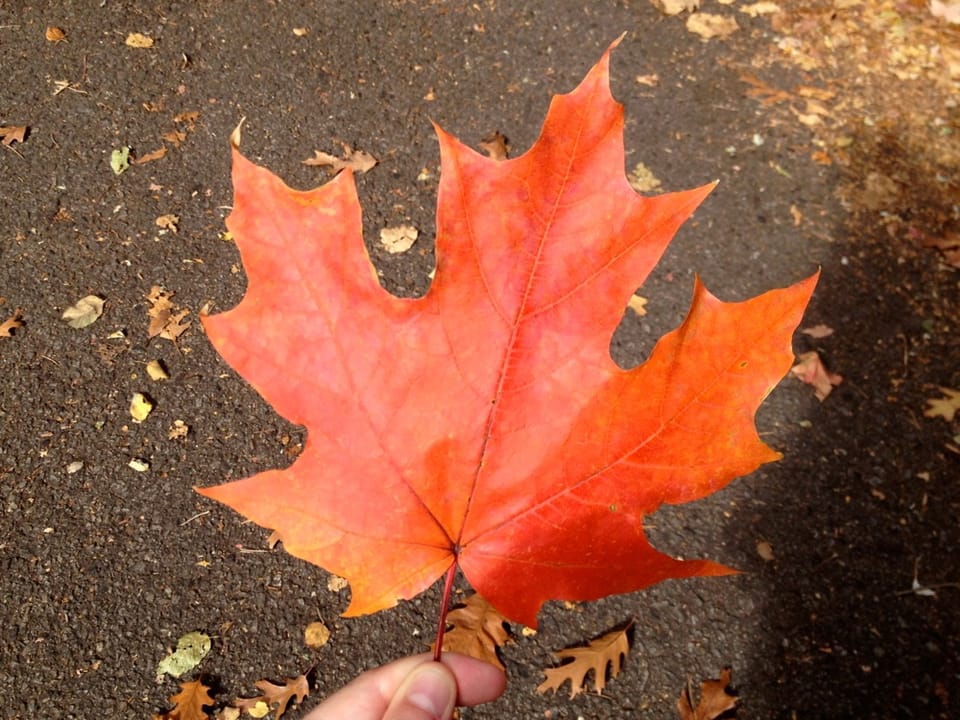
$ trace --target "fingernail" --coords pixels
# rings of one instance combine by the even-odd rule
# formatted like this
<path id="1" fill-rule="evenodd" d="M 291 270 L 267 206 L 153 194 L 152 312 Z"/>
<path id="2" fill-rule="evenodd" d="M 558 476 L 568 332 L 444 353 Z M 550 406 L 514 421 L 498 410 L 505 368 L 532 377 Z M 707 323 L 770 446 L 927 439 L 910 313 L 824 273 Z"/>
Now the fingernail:
<path id="1" fill-rule="evenodd" d="M 407 686 L 406 693 L 407 702 L 437 718 L 447 718 L 452 711 L 456 697 L 456 687 L 450 675 L 446 670 L 431 663 L 427 663 L 416 669 Z"/>

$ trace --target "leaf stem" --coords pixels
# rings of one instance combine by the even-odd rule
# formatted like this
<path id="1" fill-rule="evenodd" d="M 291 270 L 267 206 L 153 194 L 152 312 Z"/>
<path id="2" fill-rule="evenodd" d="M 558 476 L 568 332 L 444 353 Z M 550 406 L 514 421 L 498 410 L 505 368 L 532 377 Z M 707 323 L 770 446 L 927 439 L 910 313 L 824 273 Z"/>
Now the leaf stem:
<path id="1" fill-rule="evenodd" d="M 446 575 L 442 597 L 435 643 L 434 656 L 434 661 L 440 661 L 442 653 L 442 648 L 446 625 L 446 619 L 450 603 L 457 565 L 456 561 L 453 561 Z"/>

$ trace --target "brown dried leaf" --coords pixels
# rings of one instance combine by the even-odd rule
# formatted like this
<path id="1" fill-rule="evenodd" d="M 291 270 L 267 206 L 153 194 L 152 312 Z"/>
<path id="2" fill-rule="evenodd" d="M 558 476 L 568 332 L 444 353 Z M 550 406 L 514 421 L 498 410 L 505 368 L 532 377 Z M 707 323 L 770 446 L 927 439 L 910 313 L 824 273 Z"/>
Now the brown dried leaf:
<path id="1" fill-rule="evenodd" d="M 709 680 L 701 682 L 700 700 L 694 708 L 692 700 L 692 691 L 689 681 L 686 688 L 682 691 L 677 703 L 680 720 L 714 720 L 735 707 L 737 701 L 736 697 L 728 693 L 727 689 L 730 683 L 732 672 L 730 668 L 724 668 L 720 674 L 720 678 L 716 680 Z"/>
<path id="2" fill-rule="evenodd" d="M 813 386 L 816 396 L 821 402 L 829 396 L 834 386 L 840 385 L 843 380 L 842 376 L 829 372 L 823 364 L 817 352 L 812 351 L 798 355 L 798 362 L 791 370 L 792 374 L 797 377 L 803 382 Z"/>
<path id="3" fill-rule="evenodd" d="M 133 164 L 140 165 L 163 158 L 167 152 L 167 148 L 164 146 L 154 151 L 146 154 L 133 160 Z"/>
<path id="4" fill-rule="evenodd" d="M 48 26 L 45 30 L 45 39 L 50 42 L 57 43 L 66 40 L 66 32 L 61 28 L 54 26 Z"/>
<path id="5" fill-rule="evenodd" d="M 303 160 L 302 164 L 313 166 L 327 166 L 329 174 L 335 174 L 348 168 L 357 173 L 364 173 L 375 167 L 378 161 L 373 155 L 361 150 L 355 150 L 345 143 L 341 143 L 343 151 L 342 159 L 319 150 L 314 150 L 314 157 Z"/>
<path id="6" fill-rule="evenodd" d="M 741 28 L 733 17 L 718 15 L 709 13 L 697 12 L 689 16 L 686 22 L 687 30 L 698 35 L 704 40 L 715 38 L 724 39 Z"/>
<path id="7" fill-rule="evenodd" d="M 288 705 L 292 699 L 296 698 L 296 703 L 300 704 L 309 693 L 309 685 L 305 675 L 301 674 L 295 678 L 288 679 L 284 685 L 278 685 L 265 680 L 258 681 L 254 685 L 261 691 L 261 695 L 254 698 L 239 698 L 233 702 L 234 706 L 246 711 L 256 707 L 260 702 L 270 706 L 276 704 L 277 706 L 274 716 L 275 720 L 279 720 L 286 710 Z"/>
<path id="8" fill-rule="evenodd" d="M 627 634 L 633 622 L 623 628 L 612 631 L 590 642 L 589 646 L 564 649 L 554 654 L 561 660 L 572 660 L 557 667 L 545 669 L 546 679 L 536 690 L 542 694 L 549 690 L 558 690 L 566 680 L 570 680 L 570 699 L 585 691 L 584 684 L 588 672 L 594 670 L 594 683 L 597 694 L 601 694 L 605 686 L 608 665 L 611 679 L 617 676 L 630 649 Z"/>
<path id="9" fill-rule="evenodd" d="M 189 310 L 182 310 L 174 313 L 174 306 L 170 299 L 173 295 L 159 286 L 153 286 L 146 298 L 150 306 L 147 311 L 150 322 L 147 335 L 151 338 L 158 336 L 162 338 L 174 341 L 190 327 L 190 322 L 183 323 L 184 318 L 189 314 Z"/>
<path id="10" fill-rule="evenodd" d="M 0 126 L 0 144 L 7 147 L 11 147 L 14 142 L 20 143 L 24 142 L 28 126 Z"/>
<path id="11" fill-rule="evenodd" d="M 510 637 L 505 625 L 508 621 L 480 595 L 475 593 L 464 600 L 464 606 L 451 610 L 447 616 L 448 629 L 443 639 L 443 652 L 456 652 L 476 658 L 505 670 L 497 655 L 497 648 L 510 641 Z"/>
<path id="12" fill-rule="evenodd" d="M 498 131 L 494 131 L 483 138 L 480 143 L 480 147 L 484 150 L 491 159 L 498 160 L 506 160 L 508 156 L 507 138 Z"/>
<path id="13" fill-rule="evenodd" d="M 202 707 L 214 705 L 214 700 L 209 693 L 210 688 L 202 684 L 200 680 L 180 683 L 181 691 L 169 697 L 169 702 L 175 705 L 173 709 L 162 714 L 154 715 L 154 720 L 208 720 L 208 716 Z"/>
<path id="14" fill-rule="evenodd" d="M 16 329 L 23 327 L 23 309 L 16 308 L 13 312 L 7 319 L 0 323 L 0 338 L 11 337 L 13 336 Z"/>
<path id="15" fill-rule="evenodd" d="M 165 214 L 155 218 L 155 224 L 162 229 L 168 230 L 176 234 L 178 231 L 179 216 L 172 214 Z"/>

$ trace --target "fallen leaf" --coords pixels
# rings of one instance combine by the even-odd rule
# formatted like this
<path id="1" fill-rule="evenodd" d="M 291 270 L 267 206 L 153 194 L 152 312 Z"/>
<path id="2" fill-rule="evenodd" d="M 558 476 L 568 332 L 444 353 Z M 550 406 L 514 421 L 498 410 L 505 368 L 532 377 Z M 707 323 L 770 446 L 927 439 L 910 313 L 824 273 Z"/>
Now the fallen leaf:
<path id="1" fill-rule="evenodd" d="M 651 87 L 655 87 L 659 85 L 659 79 L 658 74 L 654 73 L 649 74 L 635 76 L 635 81 L 639 84 Z"/>
<path id="2" fill-rule="evenodd" d="M 305 675 L 301 674 L 295 678 L 288 679 L 283 685 L 278 685 L 265 680 L 258 681 L 254 684 L 263 694 L 254 698 L 239 698 L 234 702 L 234 706 L 249 712 L 249 708 L 253 708 L 262 703 L 268 706 L 277 705 L 274 716 L 275 720 L 279 720 L 286 710 L 289 703 L 295 698 L 298 705 L 309 695 L 309 686 Z"/>
<path id="3" fill-rule="evenodd" d="M 110 165 L 113 172 L 117 175 L 119 175 L 126 171 L 129 167 L 129 160 L 130 148 L 125 146 L 120 148 L 116 149 L 111 152 Z"/>
<path id="4" fill-rule="evenodd" d="M 627 178 L 630 185 L 634 190 L 640 193 L 647 193 L 652 192 L 660 188 L 662 183 L 653 173 L 653 172 L 642 163 L 637 163 L 633 170 L 628 174 Z"/>
<path id="5" fill-rule="evenodd" d="M 698 35 L 704 40 L 716 38 L 724 39 L 740 29 L 735 18 L 707 13 L 697 12 L 689 16 L 686 22 L 687 30 Z"/>
<path id="6" fill-rule="evenodd" d="M 629 653 L 630 648 L 627 634 L 632 623 L 626 627 L 610 632 L 590 642 L 588 646 L 564 649 L 554 654 L 562 661 L 570 660 L 557 667 L 545 669 L 546 680 L 536 689 L 540 693 L 545 693 L 549 690 L 558 691 L 565 681 L 570 681 L 570 699 L 585 691 L 584 685 L 588 673 L 593 670 L 594 688 L 599 695 L 605 687 L 608 669 L 611 679 L 619 674 L 624 660 Z"/>
<path id="7" fill-rule="evenodd" d="M 321 621 L 315 621 L 308 624 L 304 632 L 304 641 L 307 646 L 312 649 L 317 649 L 326 645 L 330 637 L 330 629 Z"/>
<path id="8" fill-rule="evenodd" d="M 89 295 L 80 299 L 73 305 L 67 308 L 62 315 L 62 319 L 66 321 L 68 325 L 76 329 L 82 329 L 96 322 L 102 315 L 105 303 L 103 299 L 95 295 Z"/>
<path id="9" fill-rule="evenodd" d="M 628 302 L 628 307 L 632 310 L 639 316 L 643 316 L 647 315 L 646 306 L 649 300 L 637 294 L 631 296 Z"/>
<path id="10" fill-rule="evenodd" d="M 327 583 L 327 588 L 332 592 L 339 592 L 349 586 L 348 580 L 340 576 L 331 574 L 328 578 Z"/>
<path id="11" fill-rule="evenodd" d="M 773 2 L 756 2 L 746 5 L 744 5 L 739 8 L 741 12 L 745 13 L 755 18 L 759 16 L 781 12 L 781 9 L 779 5 Z"/>
<path id="12" fill-rule="evenodd" d="M 139 392 L 135 392 L 131 399 L 129 410 L 131 416 L 136 423 L 142 423 L 149 415 L 153 409 L 153 402 L 144 394 Z"/>
<path id="13" fill-rule="evenodd" d="M 729 693 L 727 689 L 731 680 L 731 668 L 725 668 L 721 671 L 719 679 L 702 681 L 700 685 L 700 699 L 695 708 L 693 704 L 692 690 L 689 681 L 686 688 L 682 691 L 677 703 L 680 720 L 715 720 L 725 713 L 734 708 L 737 702 L 737 698 Z"/>
<path id="14" fill-rule="evenodd" d="M 14 142 L 23 143 L 29 126 L 0 126 L 0 144 L 10 148 Z"/>
<path id="15" fill-rule="evenodd" d="M 446 617 L 448 628 L 444 636 L 443 647 L 444 652 L 454 652 L 477 658 L 504 670 L 504 667 L 497 654 L 497 649 L 511 639 L 505 625 L 507 621 L 497 610 L 478 594 L 474 593 L 465 599 L 463 606 L 452 609 Z"/>
<path id="16" fill-rule="evenodd" d="M 182 420 L 176 419 L 168 430 L 167 437 L 171 440 L 179 440 L 185 438 L 189 433 L 189 426 Z"/>
<path id="17" fill-rule="evenodd" d="M 761 540 L 756 543 L 756 549 L 759 556 L 765 561 L 769 562 L 774 560 L 775 558 L 772 546 L 768 541 Z"/>
<path id="18" fill-rule="evenodd" d="M 935 398 L 927 399 L 927 408 L 924 412 L 924 416 L 928 418 L 941 417 L 948 422 L 952 422 L 958 410 L 960 410 L 960 391 L 945 387 L 939 387 L 940 390 L 944 397 L 937 399 Z"/>
<path id="19" fill-rule="evenodd" d="M 0 323 L 0 338 L 12 337 L 17 329 L 23 327 L 23 313 L 22 309 L 16 308 L 9 317 Z"/>
<path id="20" fill-rule="evenodd" d="M 824 324 L 818 324 L 811 327 L 801 329 L 801 333 L 816 339 L 822 339 L 830 336 L 834 333 L 834 329 Z"/>
<path id="21" fill-rule="evenodd" d="M 357 173 L 365 173 L 377 165 L 377 159 L 366 151 L 352 149 L 350 145 L 342 143 L 343 157 L 339 158 L 319 150 L 314 150 L 314 157 L 302 161 L 302 164 L 313 166 L 326 166 L 331 174 L 335 174 L 345 169 L 349 169 Z"/>
<path id="22" fill-rule="evenodd" d="M 84 466 L 84 461 L 73 461 L 67 465 L 66 470 L 67 474 L 74 474 L 80 471 Z"/>
<path id="23" fill-rule="evenodd" d="M 201 318 L 213 347 L 287 419 L 307 427 L 308 443 L 291 467 L 197 491 L 229 505 L 258 524 L 281 533 L 285 550 L 350 580 L 349 615 L 372 613 L 413 597 L 458 567 L 476 591 L 512 621 L 535 627 L 537 611 L 547 599 L 586 600 L 639 589 L 671 577 L 729 574 L 729 568 L 705 560 L 677 560 L 652 549 L 643 531 L 644 518 L 663 503 L 679 504 L 705 496 L 780 455 L 761 441 L 753 419 L 760 404 L 791 366 L 790 342 L 817 276 L 743 302 L 723 303 L 695 281 L 692 307 L 682 326 L 661 338 L 643 365 L 624 371 L 610 358 L 610 342 L 632 293 L 643 283 L 678 228 L 714 186 L 648 197 L 637 195 L 624 179 L 623 110 L 609 94 L 609 51 L 575 91 L 553 99 L 541 136 L 524 156 L 493 162 L 438 129 L 441 154 L 435 279 L 424 297 L 397 299 L 379 286 L 363 243 L 361 210 L 353 178 L 344 173 L 314 191 L 295 191 L 233 148 L 234 207 L 227 221 L 247 272 L 247 293 L 235 309 Z"/>
<path id="24" fill-rule="evenodd" d="M 179 638 L 176 650 L 168 655 L 158 663 L 156 673 L 158 677 L 168 674 L 176 678 L 193 669 L 201 662 L 211 649 L 211 640 L 209 636 L 203 633 L 195 631 L 184 635 Z"/>
<path id="25" fill-rule="evenodd" d="M 66 34 L 63 29 L 55 26 L 48 26 L 45 30 L 45 39 L 50 42 L 57 43 L 66 40 Z"/>
<path id="26" fill-rule="evenodd" d="M 125 40 L 125 44 L 130 47 L 144 49 L 153 47 L 154 43 L 153 39 L 141 33 L 129 33 Z"/>
<path id="27" fill-rule="evenodd" d="M 389 253 L 396 254 L 409 250 L 415 242 L 420 232 L 415 227 L 408 225 L 402 225 L 395 227 L 383 228 L 380 232 L 380 242 Z"/>
<path id="28" fill-rule="evenodd" d="M 663 13 L 670 16 L 679 14 L 683 12 L 699 10 L 700 4 L 700 0 L 651 0 L 652 4 Z"/>
<path id="29" fill-rule="evenodd" d="M 207 706 L 213 706 L 215 702 L 214 698 L 209 694 L 210 687 L 206 686 L 199 680 L 180 683 L 181 690 L 167 699 L 174 705 L 174 709 L 159 715 L 154 715 L 154 720 L 208 720 L 208 714 L 202 709 Z"/>
<path id="30" fill-rule="evenodd" d="M 178 224 L 180 220 L 179 216 L 172 214 L 165 214 L 155 218 L 155 224 L 162 229 L 168 230 L 176 234 L 178 231 Z"/>
<path id="31" fill-rule="evenodd" d="M 146 370 L 149 377 L 155 381 L 160 381 L 169 379 L 169 374 L 161 360 L 153 359 L 146 364 Z"/>
<path id="32" fill-rule="evenodd" d="M 128 463 L 128 467 L 138 472 L 145 472 L 149 471 L 150 467 L 150 463 L 147 461 L 140 458 L 132 458 Z"/>
<path id="33" fill-rule="evenodd" d="M 161 139 L 172 144 L 175 148 L 179 148 L 182 143 L 187 137 L 186 132 L 175 130 L 162 134 Z"/>
<path id="34" fill-rule="evenodd" d="M 175 307 L 170 299 L 174 295 L 159 286 L 153 286 L 146 298 L 149 304 L 148 315 L 150 322 L 148 329 L 148 338 L 158 337 L 172 341 L 176 341 L 190 326 L 191 322 L 183 322 L 185 317 L 189 314 L 189 310 L 181 310 L 175 313 Z"/>
<path id="35" fill-rule="evenodd" d="M 480 145 L 481 149 L 493 160 L 506 160 L 508 157 L 507 138 L 498 131 L 496 131 L 481 140 Z"/>
<path id="36" fill-rule="evenodd" d="M 132 162 L 135 164 L 140 165 L 160 159 L 164 157 L 168 149 L 164 146 L 160 148 L 137 158 Z"/>
<path id="37" fill-rule="evenodd" d="M 294 28 L 292 31 L 295 36 L 300 37 L 306 36 L 309 32 L 308 28 L 302 27 Z"/>
<path id="38" fill-rule="evenodd" d="M 829 372 L 823 364 L 819 355 L 815 350 L 799 355 L 797 364 L 791 370 L 792 374 L 803 382 L 812 385 L 816 396 L 822 403 L 830 394 L 834 386 L 838 386 L 843 380 L 842 376 Z"/>

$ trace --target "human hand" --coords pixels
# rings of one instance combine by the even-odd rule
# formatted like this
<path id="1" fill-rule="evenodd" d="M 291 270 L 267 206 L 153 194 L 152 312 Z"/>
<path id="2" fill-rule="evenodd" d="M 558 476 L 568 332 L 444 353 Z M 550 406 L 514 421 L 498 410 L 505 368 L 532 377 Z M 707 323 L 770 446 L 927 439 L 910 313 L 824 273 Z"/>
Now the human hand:
<path id="1" fill-rule="evenodd" d="M 430 653 L 401 659 L 364 673 L 316 707 L 304 720 L 450 720 L 455 705 L 471 706 L 491 701 L 502 695 L 505 685 L 505 676 L 500 670 L 489 664 L 473 658 L 454 653 L 442 653 L 441 662 L 434 662 Z"/>

